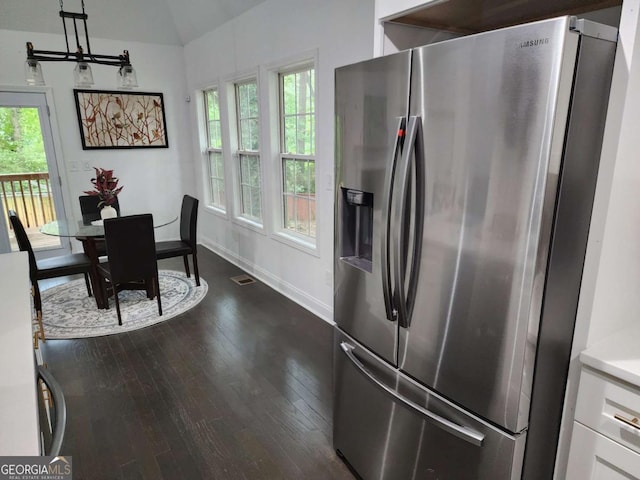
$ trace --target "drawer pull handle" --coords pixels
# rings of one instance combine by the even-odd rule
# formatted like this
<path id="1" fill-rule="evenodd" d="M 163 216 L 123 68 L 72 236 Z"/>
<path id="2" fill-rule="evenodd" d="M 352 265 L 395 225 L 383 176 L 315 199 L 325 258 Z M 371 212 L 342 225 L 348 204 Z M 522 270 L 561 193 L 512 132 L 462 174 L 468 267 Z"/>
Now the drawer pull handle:
<path id="1" fill-rule="evenodd" d="M 618 420 L 619 421 L 636 429 L 640 430 L 640 420 L 636 417 L 635 417 L 631 420 L 628 419 L 618 414 L 614 414 L 614 419 Z"/>

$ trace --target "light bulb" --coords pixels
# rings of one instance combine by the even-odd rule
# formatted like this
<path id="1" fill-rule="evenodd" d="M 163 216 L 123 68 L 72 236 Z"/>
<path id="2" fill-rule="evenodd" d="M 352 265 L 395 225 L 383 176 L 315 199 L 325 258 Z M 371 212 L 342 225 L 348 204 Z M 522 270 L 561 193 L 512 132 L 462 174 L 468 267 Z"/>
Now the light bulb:
<path id="1" fill-rule="evenodd" d="M 94 83 L 91 67 L 85 62 L 78 62 L 74 70 L 74 77 L 75 85 L 79 87 L 88 87 L 93 85 Z"/>
<path id="2" fill-rule="evenodd" d="M 27 59 L 25 62 L 25 73 L 26 83 L 29 85 L 40 86 L 44 86 L 45 84 L 41 66 L 37 60 Z"/>
<path id="3" fill-rule="evenodd" d="M 136 73 L 134 69 L 131 65 L 124 65 L 119 68 L 117 75 L 117 84 L 119 88 L 125 89 L 129 89 L 138 86 Z"/>

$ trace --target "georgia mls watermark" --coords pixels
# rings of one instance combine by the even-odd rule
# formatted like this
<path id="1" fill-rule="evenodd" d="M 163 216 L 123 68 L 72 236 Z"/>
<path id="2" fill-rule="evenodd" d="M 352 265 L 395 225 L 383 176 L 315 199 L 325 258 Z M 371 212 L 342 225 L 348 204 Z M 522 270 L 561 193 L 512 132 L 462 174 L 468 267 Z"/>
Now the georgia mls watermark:
<path id="1" fill-rule="evenodd" d="M 72 458 L 69 456 L 5 456 L 0 458 L 0 480 L 72 480 Z"/>

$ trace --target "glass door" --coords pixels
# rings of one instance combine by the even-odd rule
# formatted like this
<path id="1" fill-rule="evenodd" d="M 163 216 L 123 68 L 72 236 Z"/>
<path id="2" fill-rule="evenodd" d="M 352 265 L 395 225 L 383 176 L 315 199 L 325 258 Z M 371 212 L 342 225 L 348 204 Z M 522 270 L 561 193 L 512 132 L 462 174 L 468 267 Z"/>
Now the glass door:
<path id="1" fill-rule="evenodd" d="M 60 182 L 54 148 L 46 94 L 42 92 L 20 92 L 0 91 L 0 203 L 0 253 L 19 250 L 9 222 L 9 210 L 15 210 L 26 229 L 33 248 L 39 257 L 43 257 L 66 254 L 70 251 L 69 241 L 40 233 L 40 226 L 64 216 Z"/>

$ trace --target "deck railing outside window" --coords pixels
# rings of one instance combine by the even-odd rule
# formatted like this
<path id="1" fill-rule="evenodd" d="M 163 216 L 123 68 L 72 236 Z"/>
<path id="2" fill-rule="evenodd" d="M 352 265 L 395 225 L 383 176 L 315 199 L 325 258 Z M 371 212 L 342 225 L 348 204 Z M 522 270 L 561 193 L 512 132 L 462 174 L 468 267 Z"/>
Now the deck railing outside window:
<path id="1" fill-rule="evenodd" d="M 26 228 L 39 226 L 56 219 L 51 190 L 51 186 L 48 173 L 18 173 L 0 175 L 0 194 L 7 224 L 9 229 L 8 210 L 15 210 Z"/>

